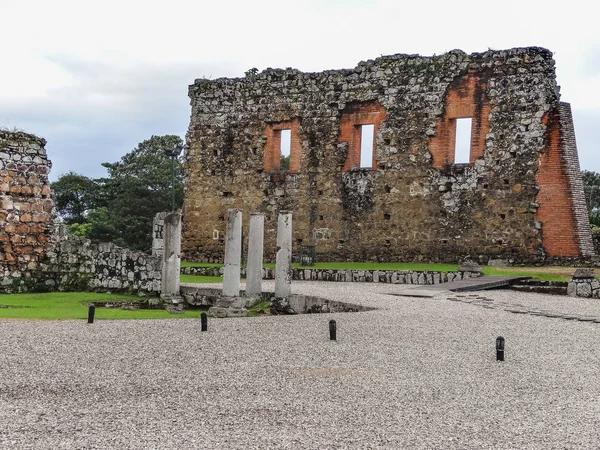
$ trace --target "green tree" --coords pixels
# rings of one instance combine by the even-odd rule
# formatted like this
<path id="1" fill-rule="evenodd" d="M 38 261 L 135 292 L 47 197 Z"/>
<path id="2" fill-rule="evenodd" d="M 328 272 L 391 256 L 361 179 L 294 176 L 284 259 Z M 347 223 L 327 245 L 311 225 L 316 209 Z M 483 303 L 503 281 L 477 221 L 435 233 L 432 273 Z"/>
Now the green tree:
<path id="1" fill-rule="evenodd" d="M 98 206 L 98 185 L 96 181 L 85 176 L 72 172 L 63 175 L 56 181 L 51 184 L 51 189 L 53 193 L 54 201 L 60 215 L 67 224 L 79 223 L 81 224 L 87 221 L 86 216 L 88 211 Z"/>
<path id="2" fill-rule="evenodd" d="M 171 210 L 172 160 L 165 153 L 165 149 L 172 149 L 182 144 L 181 138 L 172 134 L 165 136 L 154 136 L 142 142 L 132 151 L 123 156 L 119 162 L 101 164 L 108 169 L 108 177 L 97 181 L 101 189 L 107 210 L 94 219 L 101 219 L 102 235 L 107 236 L 112 235 L 111 240 L 120 246 L 145 251 L 151 250 L 152 235 L 152 220 L 157 212 Z M 180 158 L 175 158 L 174 165 L 175 208 L 181 208 L 183 201 L 183 171 Z M 93 222 L 90 238 L 95 240 L 100 238 L 95 231 L 97 225 Z"/>
<path id="3" fill-rule="evenodd" d="M 285 156 L 286 155 L 281 155 L 280 160 L 280 170 L 284 171 L 288 171 L 290 166 L 290 157 L 289 155 Z"/>
<path id="4" fill-rule="evenodd" d="M 85 230 L 87 232 L 85 237 L 89 238 L 93 242 L 117 242 L 121 236 L 119 232 L 116 228 L 112 216 L 107 207 L 99 207 L 89 212 L 88 217 L 88 221 L 89 229 Z"/>
<path id="5" fill-rule="evenodd" d="M 88 238 L 90 234 L 92 228 L 92 224 L 90 223 L 73 223 L 68 226 L 68 228 L 69 232 L 76 236 L 78 236 L 84 238 Z"/>
<path id="6" fill-rule="evenodd" d="M 151 248 L 152 236 L 152 220 L 157 212 L 172 210 L 172 166 L 174 170 L 175 208 L 181 208 L 183 201 L 183 171 L 180 158 L 173 160 L 165 154 L 165 150 L 171 150 L 183 143 L 178 136 L 167 135 L 165 136 L 154 136 L 142 142 L 133 150 L 122 157 L 120 161 L 101 164 L 108 170 L 108 178 L 93 179 L 71 172 L 62 176 L 51 185 L 54 195 L 56 205 L 63 220 L 70 225 L 71 232 L 82 237 L 88 237 L 94 242 L 112 242 L 124 247 L 148 252 Z"/>
<path id="7" fill-rule="evenodd" d="M 600 174 L 593 171 L 582 170 L 582 178 L 584 187 L 584 191 L 588 208 L 590 223 L 596 227 L 600 227 Z"/>

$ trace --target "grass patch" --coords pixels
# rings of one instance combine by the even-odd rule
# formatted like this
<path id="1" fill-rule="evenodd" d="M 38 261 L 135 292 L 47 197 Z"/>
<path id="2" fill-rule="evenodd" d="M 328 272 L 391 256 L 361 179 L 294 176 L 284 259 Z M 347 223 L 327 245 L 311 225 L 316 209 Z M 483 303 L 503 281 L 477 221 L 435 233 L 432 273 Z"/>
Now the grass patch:
<path id="1" fill-rule="evenodd" d="M 458 270 L 458 265 L 452 264 L 430 263 L 386 263 L 364 262 L 321 262 L 309 267 L 296 264 L 292 266 L 296 268 L 309 268 L 328 270 L 402 270 L 425 271 L 432 271 L 449 272 Z"/>
<path id="2" fill-rule="evenodd" d="M 140 301 L 140 297 L 134 296 L 80 292 L 54 292 L 52 293 L 24 294 L 6 294 L 0 295 L 0 318 L 39 319 L 48 319 L 52 320 L 65 319 L 87 319 L 88 308 L 84 303 L 98 301 L 130 301 L 135 304 Z M 104 308 L 98 307 L 95 315 L 96 319 L 149 319 L 172 318 L 199 318 L 200 311 L 187 311 L 183 314 L 170 314 L 167 310 L 160 309 L 124 310 L 120 308 Z"/>
<path id="3" fill-rule="evenodd" d="M 424 271 L 422 270 L 449 272 L 450 271 L 457 271 L 458 265 L 452 264 L 404 263 L 385 263 L 363 262 L 323 262 L 317 263 L 313 266 L 304 266 L 300 264 L 294 263 L 292 268 L 308 268 L 330 270 L 407 270 Z M 222 267 L 224 264 L 210 264 L 204 263 L 182 262 L 181 267 Z M 275 264 L 269 263 L 265 263 L 262 265 L 266 268 L 275 269 Z"/>
<path id="4" fill-rule="evenodd" d="M 270 302 L 268 301 L 264 301 L 257 303 L 251 307 L 248 311 L 248 317 L 255 317 L 265 315 L 265 312 L 268 312 L 270 308 Z M 264 312 L 259 312 L 262 311 Z"/>
<path id="5" fill-rule="evenodd" d="M 224 264 L 211 263 L 207 263 L 187 262 L 181 262 L 181 267 L 222 267 L 223 265 Z"/>
<path id="6" fill-rule="evenodd" d="M 561 267 L 562 271 L 545 270 L 548 269 L 554 269 L 550 267 L 546 268 L 532 267 L 496 267 L 484 266 L 482 267 L 484 275 L 507 276 L 528 276 L 534 279 L 545 281 L 569 281 L 575 268 L 569 268 Z"/>
<path id="7" fill-rule="evenodd" d="M 203 276 L 183 274 L 180 277 L 180 281 L 183 283 L 219 283 L 223 281 L 223 278 L 220 276 Z"/>

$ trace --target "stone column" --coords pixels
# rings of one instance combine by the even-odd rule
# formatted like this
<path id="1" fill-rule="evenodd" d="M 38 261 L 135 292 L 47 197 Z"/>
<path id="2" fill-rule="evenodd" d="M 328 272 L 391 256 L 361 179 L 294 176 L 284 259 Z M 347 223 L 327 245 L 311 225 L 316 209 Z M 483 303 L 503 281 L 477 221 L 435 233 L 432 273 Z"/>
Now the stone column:
<path id="1" fill-rule="evenodd" d="M 160 212 L 155 215 L 153 222 L 153 231 L 152 252 L 152 256 L 162 257 L 164 244 L 163 242 L 164 226 L 164 221 L 165 217 L 170 213 L 168 212 Z"/>
<path id="2" fill-rule="evenodd" d="M 181 245 L 181 212 L 175 211 L 166 215 L 164 219 L 163 238 L 162 270 L 161 287 L 161 297 L 172 299 L 173 303 L 179 303 L 180 283 Z"/>
<path id="3" fill-rule="evenodd" d="M 279 298 L 286 298 L 291 294 L 292 254 L 292 213 L 289 211 L 281 211 L 278 217 L 277 242 L 276 266 L 275 283 L 275 296 Z"/>
<path id="4" fill-rule="evenodd" d="M 249 231 L 248 253 L 246 277 L 246 297 L 253 298 L 260 296 L 262 289 L 262 276 L 263 254 L 264 232 L 264 213 L 252 213 L 250 218 Z"/>
<path id="5" fill-rule="evenodd" d="M 238 297 L 240 289 L 240 269 L 241 249 L 242 241 L 241 237 L 242 229 L 242 211 L 238 209 L 230 209 L 228 215 L 228 219 L 225 238 L 225 256 L 224 263 L 223 286 L 222 295 L 226 297 Z"/>

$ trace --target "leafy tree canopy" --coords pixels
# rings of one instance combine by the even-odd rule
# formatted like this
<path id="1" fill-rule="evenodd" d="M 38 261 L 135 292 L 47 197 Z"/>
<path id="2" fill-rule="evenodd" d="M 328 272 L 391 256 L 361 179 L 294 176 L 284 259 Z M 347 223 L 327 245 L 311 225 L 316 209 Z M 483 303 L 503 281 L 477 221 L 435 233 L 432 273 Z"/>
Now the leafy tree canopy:
<path id="1" fill-rule="evenodd" d="M 68 224 L 85 222 L 87 212 L 98 205 L 98 186 L 96 181 L 85 176 L 70 172 L 60 177 L 56 182 L 51 183 L 51 187 L 53 194 L 55 205 L 64 221 Z"/>
<path id="2" fill-rule="evenodd" d="M 596 172 L 583 170 L 581 173 L 584 187 L 584 191 L 588 208 L 590 223 L 596 227 L 600 226 L 600 174 Z"/>
<path id="3" fill-rule="evenodd" d="M 172 169 L 174 174 L 175 208 L 181 208 L 183 201 L 183 172 L 180 157 L 173 159 L 165 154 L 165 150 L 171 150 L 182 143 L 181 139 L 173 134 L 164 136 L 153 136 L 122 157 L 120 161 L 101 164 L 108 170 L 108 177 L 92 180 L 80 175 L 70 173 L 62 176 L 52 186 L 59 211 L 66 223 L 78 225 L 72 229 L 96 242 L 105 242 L 110 241 L 127 248 L 145 251 L 151 250 L 152 220 L 156 213 L 172 209 Z"/>

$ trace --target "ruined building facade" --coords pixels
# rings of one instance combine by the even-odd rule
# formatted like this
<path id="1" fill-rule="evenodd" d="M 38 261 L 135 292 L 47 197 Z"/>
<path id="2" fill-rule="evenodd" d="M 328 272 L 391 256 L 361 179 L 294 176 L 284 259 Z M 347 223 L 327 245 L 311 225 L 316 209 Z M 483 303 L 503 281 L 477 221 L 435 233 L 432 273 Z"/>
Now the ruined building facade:
<path id="1" fill-rule="evenodd" d="M 250 212 L 266 212 L 265 255 L 274 255 L 278 211 L 292 210 L 295 252 L 300 245 L 315 244 L 318 260 L 402 260 L 454 261 L 468 255 L 483 262 L 496 258 L 525 262 L 593 256 L 594 252 L 582 186 L 570 106 L 560 101 L 552 54 L 546 49 L 534 47 L 470 54 L 455 50 L 439 56 L 393 55 L 359 63 L 357 68 L 306 74 L 294 69 L 249 71 L 244 79 L 198 79 L 189 89 L 192 111 L 187 139 L 183 250 L 186 260 L 222 261 L 227 209 L 243 208 L 245 236 Z M 465 155 L 455 151 L 456 124 L 467 124 L 470 132 Z M 287 146 L 290 160 L 284 162 L 280 156 Z"/>
<path id="2" fill-rule="evenodd" d="M 45 151 L 45 140 L 29 133 L 0 131 L 0 280 L 16 277 L 29 277 L 33 271 L 37 270 L 51 244 L 52 214 L 54 206 L 51 198 L 48 177 L 51 166 Z"/>
<path id="3" fill-rule="evenodd" d="M 70 235 L 63 226 L 58 225 L 48 178 L 51 166 L 45 150 L 46 140 L 29 133 L 0 131 L 0 293 L 11 293 L 31 291 L 66 290 L 89 290 L 155 293 L 161 290 L 161 262 L 160 258 L 121 248 L 109 243 L 101 244 L 92 244 L 87 240 Z"/>

